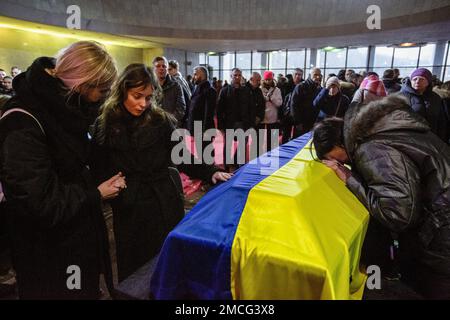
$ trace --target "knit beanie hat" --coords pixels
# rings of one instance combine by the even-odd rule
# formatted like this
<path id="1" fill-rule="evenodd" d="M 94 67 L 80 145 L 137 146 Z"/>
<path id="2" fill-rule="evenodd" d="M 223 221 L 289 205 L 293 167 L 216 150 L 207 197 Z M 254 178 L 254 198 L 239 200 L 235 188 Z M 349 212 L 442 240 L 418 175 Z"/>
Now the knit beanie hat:
<path id="1" fill-rule="evenodd" d="M 271 71 L 265 71 L 263 75 L 263 80 L 273 80 L 274 78 L 274 73 Z"/>
<path id="2" fill-rule="evenodd" d="M 336 85 L 339 89 L 340 87 L 340 85 L 338 77 L 334 76 L 332 77 L 330 77 L 326 82 L 326 88 L 328 88 L 332 85 Z"/>
<path id="3" fill-rule="evenodd" d="M 428 69 L 424 68 L 418 68 L 412 72 L 410 77 L 411 79 L 411 81 L 414 77 L 419 76 L 426 78 L 429 84 L 432 84 L 432 74 Z"/>
<path id="4" fill-rule="evenodd" d="M 374 75 L 370 75 L 364 79 L 360 86 L 360 89 L 366 90 L 378 96 L 382 97 L 387 96 L 386 90 L 384 85 L 382 81 L 380 80 L 378 76 Z"/>

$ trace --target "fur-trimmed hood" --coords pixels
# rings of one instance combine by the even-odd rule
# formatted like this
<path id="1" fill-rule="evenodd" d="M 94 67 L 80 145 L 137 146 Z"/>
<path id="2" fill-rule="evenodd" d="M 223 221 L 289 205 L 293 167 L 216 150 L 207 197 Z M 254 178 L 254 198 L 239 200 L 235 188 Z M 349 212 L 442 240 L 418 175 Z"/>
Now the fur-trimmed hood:
<path id="1" fill-rule="evenodd" d="M 449 99 L 450 97 L 450 91 L 445 89 L 441 89 L 437 87 L 435 87 L 434 86 L 433 91 L 441 97 L 441 99 Z"/>
<path id="2" fill-rule="evenodd" d="M 350 110 L 346 114 L 345 118 L 344 139 L 347 151 L 351 155 L 360 144 L 375 135 L 388 132 L 402 130 L 406 130 L 424 132 L 429 131 L 430 129 L 425 119 L 413 112 L 409 106 L 406 99 L 402 95 L 394 94 L 380 100 L 372 102 L 366 105 L 353 104 Z"/>

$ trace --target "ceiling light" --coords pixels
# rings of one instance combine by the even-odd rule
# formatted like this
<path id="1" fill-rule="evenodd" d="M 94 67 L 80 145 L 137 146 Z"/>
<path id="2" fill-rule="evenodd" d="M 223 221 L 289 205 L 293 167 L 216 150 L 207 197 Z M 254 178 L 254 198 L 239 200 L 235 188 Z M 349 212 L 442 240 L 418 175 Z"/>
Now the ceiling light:
<path id="1" fill-rule="evenodd" d="M 152 48 L 156 46 L 150 42 L 143 42 L 142 40 L 136 41 L 135 39 L 123 36 L 108 34 L 104 34 L 92 31 L 84 30 L 78 30 L 68 29 L 56 26 L 39 24 L 37 23 L 0 16 L 0 28 L 10 29 L 45 35 L 57 38 L 65 39 L 84 40 L 95 40 L 106 45 L 113 45 L 137 48 Z"/>
<path id="2" fill-rule="evenodd" d="M 418 43 L 413 43 L 405 42 L 407 43 L 402 43 L 398 45 L 401 47 L 410 47 L 418 45 L 416 44 Z"/>

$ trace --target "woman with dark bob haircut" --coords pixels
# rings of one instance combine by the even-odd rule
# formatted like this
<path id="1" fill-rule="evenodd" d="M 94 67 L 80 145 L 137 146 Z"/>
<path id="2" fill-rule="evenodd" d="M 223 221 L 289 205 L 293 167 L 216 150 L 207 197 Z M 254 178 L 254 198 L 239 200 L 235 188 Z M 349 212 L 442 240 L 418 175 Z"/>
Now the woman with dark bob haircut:
<path id="1" fill-rule="evenodd" d="M 172 148 L 179 142 L 170 140 L 175 128 L 176 120 L 156 105 L 154 95 L 162 91 L 153 70 L 143 64 L 132 64 L 127 67 L 113 86 L 111 96 L 102 107 L 102 111 L 94 126 L 93 137 L 94 170 L 99 180 L 118 170 L 126 176 L 127 188 L 123 190 L 118 198 L 111 202 L 113 214 L 119 281 L 123 280 L 157 255 L 167 235 L 184 216 L 184 204 L 183 199 L 170 172 L 169 167 L 173 167 L 171 156 Z M 228 180 L 231 175 L 223 172 L 213 166 L 202 164 L 182 164 L 177 167 L 190 176 L 214 183 Z"/>
<path id="2" fill-rule="evenodd" d="M 315 126 L 313 136 L 313 143 L 318 157 L 338 175 L 365 206 L 372 217 L 366 239 L 366 248 L 375 249 L 383 244 L 381 233 L 370 231 L 375 229 L 398 233 L 400 245 L 400 264 L 402 277 L 427 298 L 450 299 L 450 148 L 432 132 L 425 119 L 411 110 L 405 99 L 397 95 L 392 95 L 381 100 L 372 102 L 364 106 L 352 105 L 345 116 L 344 121 L 334 118 L 326 119 Z M 352 171 L 346 168 L 343 164 L 351 164 Z M 368 263 L 379 264 L 376 260 Z M 380 234 L 380 239 L 375 238 Z"/>

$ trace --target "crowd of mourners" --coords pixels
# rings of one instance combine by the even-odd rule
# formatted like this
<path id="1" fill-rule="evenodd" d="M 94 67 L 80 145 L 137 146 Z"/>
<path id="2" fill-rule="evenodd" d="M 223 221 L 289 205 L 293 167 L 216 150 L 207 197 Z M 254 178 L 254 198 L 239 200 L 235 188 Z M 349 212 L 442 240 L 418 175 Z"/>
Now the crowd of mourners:
<path id="1" fill-rule="evenodd" d="M 317 158 L 333 170 L 369 211 L 371 217 L 361 258 L 363 265 L 379 264 L 387 275 L 399 277 L 425 297 L 450 299 L 450 82 L 442 83 L 426 68 L 418 68 L 401 80 L 398 69 L 388 69 L 381 76 L 374 72 L 356 72 L 348 68 L 324 78 L 319 68 L 312 68 L 307 76 L 299 67 L 290 75 L 276 77 L 273 71 L 253 72 L 247 82 L 239 68 L 234 68 L 228 81 L 211 80 L 206 66 L 195 66 L 192 76 L 182 77 L 179 63 L 161 56 L 153 59 L 151 65 L 131 64 L 119 73 L 114 60 L 104 47 L 94 42 L 81 41 L 61 50 L 57 57 L 39 57 L 23 72 L 13 66 L 10 76 L 0 68 L 0 175 L 2 200 L 0 204 L 1 256 L 10 257 L 16 276 L 18 294 L 21 299 L 97 299 L 99 295 L 99 276 L 103 274 L 111 295 L 114 296 L 108 238 L 101 203 L 107 201 L 112 207 L 119 282 L 124 280 L 157 255 L 167 235 L 184 216 L 183 198 L 177 170 L 212 184 L 229 180 L 240 164 L 223 162 L 224 166 L 191 163 L 174 166 L 170 153 L 177 142 L 172 139 L 176 128 L 184 128 L 194 135 L 194 123 L 199 120 L 202 132 L 214 128 L 220 130 L 255 129 L 265 133 L 252 142 L 262 146 L 261 152 L 269 151 L 280 142 L 285 143 L 311 131 Z M 82 269 L 81 289 L 72 290 L 67 287 L 67 267 L 75 265 Z M 202 144 L 203 149 L 214 143 L 214 137 Z M 390 250 L 395 242 L 397 248 L 394 261 Z M 224 157 L 230 144 L 223 141 Z"/>

